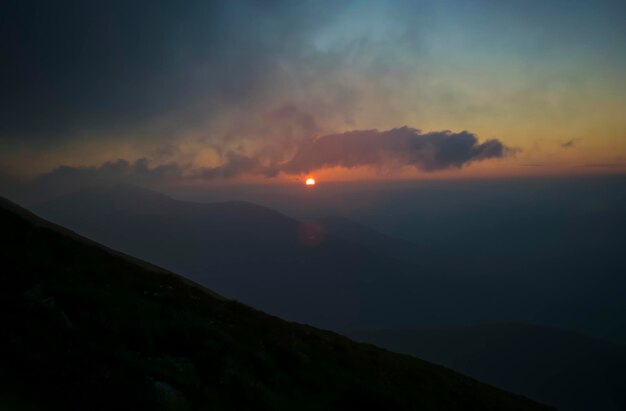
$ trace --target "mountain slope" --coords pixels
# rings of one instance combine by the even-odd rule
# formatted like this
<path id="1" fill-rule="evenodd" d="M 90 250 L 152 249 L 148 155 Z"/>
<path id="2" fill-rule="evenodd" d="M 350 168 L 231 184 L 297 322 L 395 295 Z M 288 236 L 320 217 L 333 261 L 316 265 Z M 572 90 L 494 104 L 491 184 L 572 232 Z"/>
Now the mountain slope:
<path id="1" fill-rule="evenodd" d="M 335 329 L 386 324 L 454 325 L 486 318 L 493 321 L 515 318 L 506 308 L 520 302 L 519 289 L 503 279 L 468 277 L 463 264 L 455 259 L 449 269 L 449 258 L 432 257 L 408 243 L 391 239 L 370 229 L 345 220 L 330 219 L 302 222 L 261 206 L 243 202 L 195 203 L 175 200 L 157 193 L 129 185 L 87 189 L 64 196 L 35 208 L 38 214 L 108 246 L 182 274 L 223 294 L 287 319 Z"/>
<path id="2" fill-rule="evenodd" d="M 371 282 L 402 270 L 402 264 L 388 257 L 365 250 L 361 245 L 333 237 L 313 224 L 305 224 L 267 208 L 244 202 L 229 202 L 202 204 L 178 201 L 157 193 L 137 187 L 120 185 L 112 187 L 86 189 L 68 195 L 36 208 L 37 213 L 108 246 L 183 274 L 224 294 L 286 318 L 323 326 L 339 326 L 353 323 L 367 307 L 367 290 Z"/>
<path id="3" fill-rule="evenodd" d="M 485 382 L 555 406 L 562 410 L 581 411 L 595 409 L 618 411 L 626 409 L 626 394 L 623 389 L 626 385 L 626 347 L 589 337 L 575 332 L 548 327 L 510 323 L 448 329 L 392 329 L 355 332 L 348 334 L 358 340 L 372 343 L 392 350 L 417 356 L 447 366 Z"/>
<path id="4" fill-rule="evenodd" d="M 0 203 L 0 218 L 4 245 L 1 250 L 3 269 L 0 279 L 0 315 L 3 337 L 0 341 L 0 405 L 5 409 L 255 409 L 353 409 L 540 410 L 545 408 L 528 400 L 484 385 L 443 368 L 422 361 L 353 342 L 336 334 L 284 321 L 222 298 L 174 274 L 116 253 L 39 219 L 3 199 Z"/>

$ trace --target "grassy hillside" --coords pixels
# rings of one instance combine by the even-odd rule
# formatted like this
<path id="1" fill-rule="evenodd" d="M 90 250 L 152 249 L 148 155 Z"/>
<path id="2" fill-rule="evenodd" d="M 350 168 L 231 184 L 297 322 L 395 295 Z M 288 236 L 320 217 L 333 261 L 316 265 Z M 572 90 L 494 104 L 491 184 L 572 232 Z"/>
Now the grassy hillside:
<path id="1" fill-rule="evenodd" d="M 369 345 L 359 344 L 336 334 L 284 321 L 223 298 L 176 275 L 114 252 L 44 221 L 3 200 L 0 204 L 0 225 L 4 244 L 1 253 L 3 268 L 0 280 L 2 335 L 0 350 L 1 409 L 224 409 L 228 410 L 361 409 L 480 410 L 538 410 L 546 408 L 525 399 L 482 384 L 451 371 L 408 356 L 391 353 Z"/>

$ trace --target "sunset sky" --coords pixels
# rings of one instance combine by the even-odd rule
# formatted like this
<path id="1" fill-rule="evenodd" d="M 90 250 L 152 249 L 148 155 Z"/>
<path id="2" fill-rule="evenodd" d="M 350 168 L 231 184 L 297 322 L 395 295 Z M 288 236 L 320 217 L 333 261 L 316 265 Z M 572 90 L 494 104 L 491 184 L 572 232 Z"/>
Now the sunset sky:
<path id="1" fill-rule="evenodd" d="M 539 176 L 626 172 L 626 6 L 623 1 L 494 1 L 490 0 L 370 1 L 155 1 L 148 7 L 137 1 L 67 2 L 9 1 L 1 10 L 0 182 L 37 178 L 103 178 L 155 183 L 166 181 L 203 183 L 295 181 L 314 175 L 318 181 L 338 180 Z"/>

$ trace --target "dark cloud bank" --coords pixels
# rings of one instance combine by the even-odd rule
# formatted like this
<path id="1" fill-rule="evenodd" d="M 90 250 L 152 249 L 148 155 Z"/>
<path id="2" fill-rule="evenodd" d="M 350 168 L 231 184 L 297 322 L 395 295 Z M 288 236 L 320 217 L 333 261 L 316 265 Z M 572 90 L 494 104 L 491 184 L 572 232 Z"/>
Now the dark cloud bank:
<path id="1" fill-rule="evenodd" d="M 234 152 L 227 152 L 221 165 L 214 167 L 195 168 L 190 165 L 171 163 L 154 166 L 146 158 L 131 162 L 122 159 L 105 163 L 99 166 L 85 167 L 62 166 L 37 178 L 40 184 L 55 184 L 61 181 L 72 186 L 80 186 L 92 183 L 104 183 L 120 181 L 144 184 L 154 184 L 165 181 L 226 179 L 246 175 L 273 177 L 283 173 L 289 175 L 298 175 L 329 167 L 340 167 L 344 168 L 365 167 L 380 169 L 411 167 L 427 172 L 463 167 L 474 162 L 514 155 L 515 151 L 493 138 L 480 143 L 475 135 L 466 131 L 459 132 L 443 131 L 423 133 L 414 128 L 402 127 L 385 131 L 373 130 L 352 131 L 340 134 L 331 134 L 307 141 L 300 145 L 291 159 L 285 162 L 268 163 L 262 158 Z"/>
<path id="2" fill-rule="evenodd" d="M 423 133 L 416 129 L 407 127 L 402 127 L 384 131 L 373 130 L 353 131 L 341 134 L 327 135 L 302 145 L 294 157 L 283 166 L 282 171 L 291 174 L 299 174 L 326 167 L 340 167 L 349 168 L 365 166 L 375 167 L 400 166 L 411 166 L 427 172 L 452 168 L 460 168 L 472 162 L 493 158 L 501 158 L 513 152 L 498 140 L 492 139 L 479 144 L 477 137 L 472 133 L 465 131 L 457 133 L 446 131 Z"/>
<path id="3" fill-rule="evenodd" d="M 172 129 L 179 130 L 218 114 L 229 104 L 243 106 L 277 87 L 275 77 L 281 78 L 281 61 L 290 60 L 304 49 L 308 34 L 345 6 L 328 0 L 309 2 L 238 0 L 190 0 L 185 2 L 128 0 L 57 2 L 46 0 L 7 0 L 0 9 L 0 87 L 0 141 L 63 141 L 83 138 L 92 131 L 111 136 L 155 123 L 162 125 L 163 117 L 170 119 Z"/>

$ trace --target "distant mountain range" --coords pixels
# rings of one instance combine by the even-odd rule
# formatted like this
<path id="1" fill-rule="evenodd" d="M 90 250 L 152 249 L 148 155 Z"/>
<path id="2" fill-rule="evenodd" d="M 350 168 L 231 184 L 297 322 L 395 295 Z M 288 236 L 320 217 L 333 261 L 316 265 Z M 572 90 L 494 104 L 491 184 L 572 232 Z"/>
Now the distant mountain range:
<path id="1" fill-rule="evenodd" d="M 564 411 L 583 411 L 588 410 L 621 411 L 626 409 L 626 347 L 609 343 L 574 332 L 555 328 L 511 323 L 448 329 L 386 329 L 352 332 L 348 334 L 358 340 L 372 343 L 396 351 L 413 355 L 441 364 L 490 384 L 525 395 L 536 400 L 553 405 Z"/>
<path id="2" fill-rule="evenodd" d="M 619 346 L 559 329 L 525 325 L 520 323 L 494 326 L 462 327 L 458 325 L 510 321 L 540 321 L 544 318 L 585 318 L 585 304 L 590 303 L 573 297 L 583 292 L 574 282 L 581 280 L 580 274 L 564 285 L 562 294 L 544 293 L 538 276 L 498 277 L 493 275 L 507 260 L 485 252 L 474 259 L 454 257 L 384 234 L 346 218 L 329 217 L 300 221 L 268 208 L 245 202 L 196 203 L 176 200 L 156 192 L 129 185 L 116 185 L 81 190 L 42 204 L 34 209 L 37 213 L 110 247 L 178 272 L 222 294 L 286 319 L 340 331 L 355 329 L 380 331 L 350 334 L 356 338 L 442 364 L 496 386 L 572 411 L 601 407 L 607 410 L 623 410 L 625 404 L 621 389 L 624 350 Z M 618 329 L 625 319 L 620 315 L 603 317 L 610 327 Z M 518 264 L 514 270 L 521 271 L 524 264 Z M 618 314 L 622 305 L 613 304 Z"/>
<path id="3" fill-rule="evenodd" d="M 448 257 L 380 233 L 344 218 L 325 218 L 312 221 L 299 221 L 267 208 L 244 202 L 194 203 L 176 200 L 155 192 L 133 186 L 118 185 L 83 190 L 49 201 L 33 209 L 40 215 L 110 247 L 181 273 L 228 296 L 288 319 L 334 329 L 369 326 L 419 324 L 426 326 L 454 325 L 484 320 L 499 321 L 517 319 L 530 298 L 519 285 L 509 279 L 465 275 L 469 262 L 464 259 Z"/>
<path id="4" fill-rule="evenodd" d="M 188 410 L 195 409 L 236 410 L 403 409 L 436 410 L 535 410 L 548 409 L 529 400 L 485 385 L 444 368 L 404 355 L 395 354 L 364 344 L 358 344 L 336 334 L 281 320 L 227 299 L 178 275 L 107 248 L 39 218 L 6 200 L 0 200 L 0 222 L 4 241 L 0 251 L 3 267 L 0 283 L 2 334 L 0 341 L 0 409 L 120 409 Z M 248 210 L 247 205 L 230 204 L 217 206 L 225 210 Z M 254 209 L 269 219 L 278 218 L 275 213 Z M 89 218 L 86 209 L 81 217 Z"/>

